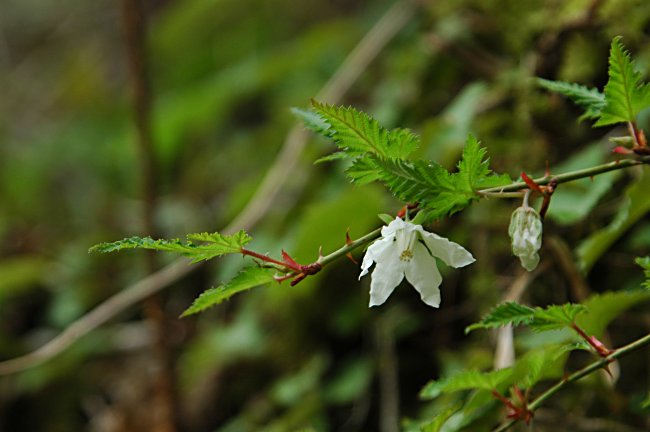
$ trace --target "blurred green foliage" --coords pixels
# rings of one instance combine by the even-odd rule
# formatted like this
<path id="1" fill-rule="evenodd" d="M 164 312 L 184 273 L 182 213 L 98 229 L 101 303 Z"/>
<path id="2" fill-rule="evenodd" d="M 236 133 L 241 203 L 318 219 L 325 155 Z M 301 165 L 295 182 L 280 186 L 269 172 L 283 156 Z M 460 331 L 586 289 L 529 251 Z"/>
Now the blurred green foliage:
<path id="1" fill-rule="evenodd" d="M 437 414 L 449 419 L 443 430 L 487 430 L 503 416 L 490 394 L 458 393 L 423 402 L 417 396 L 426 382 L 468 369 L 488 370 L 492 365 L 494 345 L 483 331 L 464 336 L 463 329 L 497 304 L 521 273 L 506 236 L 508 216 L 519 203 L 487 199 L 430 228 L 467 247 L 478 260 L 469 270 L 444 273 L 441 310 L 423 306 L 413 290 L 399 288 L 384 307 L 368 310 L 368 282 L 357 282 L 358 267 L 345 259 L 295 287 L 277 285 L 244 293 L 198 316 L 176 320 L 200 292 L 228 280 L 242 265 L 239 256 L 215 260 L 166 290 L 163 303 L 170 320 L 169 341 L 174 359 L 183 431 L 377 430 L 391 421 L 385 415 L 387 369 L 394 372 L 399 414 L 407 428 L 434 421 Z M 131 252 L 113 256 L 87 255 L 89 245 L 143 233 L 142 206 L 119 8 L 116 2 L 4 0 L 0 13 L 0 354 L 6 360 L 37 348 L 101 301 L 144 276 L 143 253 Z M 367 111 L 388 127 L 410 127 L 423 138 L 418 157 L 427 157 L 452 170 L 469 131 L 487 147 L 494 170 L 516 176 L 521 172 L 560 172 L 608 159 L 607 131 L 576 122 L 581 112 L 562 98 L 537 90 L 532 77 L 566 80 L 601 88 L 607 80 L 607 54 L 611 38 L 620 34 L 642 70 L 650 71 L 650 3 L 642 0 L 462 1 L 422 1 L 419 11 L 355 83 L 342 102 Z M 294 119 L 289 107 L 305 108 L 350 51 L 393 2 L 334 1 L 172 0 L 147 2 L 150 75 L 154 92 L 153 125 L 159 170 L 156 222 L 163 236 L 176 239 L 190 232 L 219 231 L 243 208 L 274 159 Z M 588 306 L 604 312 L 590 331 L 607 333 L 616 347 L 648 330 L 643 294 L 597 294 L 637 288 L 644 280 L 633 258 L 648 255 L 650 225 L 646 175 L 634 170 L 559 187 L 546 222 L 542 261 L 547 267 L 526 290 L 523 301 L 535 305 L 581 301 L 576 273 L 590 292 Z M 0 429 L 14 431 L 147 430 L 152 383 L 152 336 L 138 307 L 127 310 L 60 356 L 29 371 L 0 379 Z M 314 137 L 272 208 L 252 232 L 251 247 L 278 256 L 283 247 L 300 262 L 314 261 L 321 245 L 326 253 L 343 245 L 347 227 L 355 238 L 380 225 L 377 213 L 395 214 L 402 206 L 376 185 L 352 187 L 344 177 L 344 163 L 311 164 L 335 148 Z M 539 430 L 579 429 L 581 418 L 597 417 L 641 431 L 647 428 L 647 359 L 643 355 L 625 360 L 619 381 L 613 386 L 595 375 L 559 394 L 536 423 Z M 550 236 L 559 237 L 576 254 L 567 257 L 575 272 L 560 264 L 568 260 L 546 242 Z M 566 339 L 522 333 L 524 341 L 548 346 Z M 628 311 L 610 324 L 606 313 L 612 304 Z M 454 414 L 449 408 L 466 399 L 477 409 Z M 567 369 L 583 364 L 580 355 L 568 358 Z M 640 126 L 649 129 L 649 115 L 641 113 Z"/>

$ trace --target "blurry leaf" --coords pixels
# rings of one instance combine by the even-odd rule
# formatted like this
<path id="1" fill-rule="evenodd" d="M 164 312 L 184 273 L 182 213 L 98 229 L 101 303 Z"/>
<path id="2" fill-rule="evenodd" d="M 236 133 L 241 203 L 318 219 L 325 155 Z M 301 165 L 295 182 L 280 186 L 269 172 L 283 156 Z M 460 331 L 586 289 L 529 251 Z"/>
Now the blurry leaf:
<path id="1" fill-rule="evenodd" d="M 566 351 L 562 351 L 560 346 L 552 344 L 529 351 L 516 361 L 513 367 L 513 373 L 514 383 L 523 388 L 531 388 L 540 381 L 544 379 L 559 377 L 564 373 L 563 368 Z"/>
<path id="2" fill-rule="evenodd" d="M 330 136 L 328 130 L 330 129 L 330 125 L 325 121 L 323 117 L 319 115 L 315 112 L 311 110 L 306 110 L 294 107 L 295 108 L 291 108 L 291 112 L 302 121 L 307 128 L 320 135 L 328 137 Z"/>
<path id="3" fill-rule="evenodd" d="M 383 224 L 389 225 L 394 219 L 395 221 L 395 217 L 392 216 L 384 213 L 385 214 L 379 214 L 378 217 L 385 223 Z"/>
<path id="4" fill-rule="evenodd" d="M 191 306 L 183 312 L 182 317 L 194 314 L 205 310 L 228 299 L 232 296 L 243 291 L 274 281 L 274 275 L 277 270 L 255 266 L 251 266 L 245 268 L 230 281 L 217 287 L 211 288 L 205 291 L 196 298 Z"/>
<path id="5" fill-rule="evenodd" d="M 606 103 L 604 94 L 594 88 L 590 88 L 578 84 L 559 81 L 553 81 L 537 78 L 536 82 L 540 86 L 554 92 L 559 93 L 567 97 L 586 111 L 581 118 L 594 119 L 598 118 L 602 110 Z"/>
<path id="6" fill-rule="evenodd" d="M 183 390 L 190 392 L 200 386 L 200 382 L 217 371 L 229 365 L 236 364 L 244 359 L 255 359 L 265 354 L 269 340 L 268 335 L 262 324 L 260 315 L 256 309 L 253 302 L 242 302 L 242 305 L 233 316 L 231 320 L 215 322 L 211 318 L 201 326 L 195 337 L 191 338 L 181 353 L 178 368 L 180 376 L 180 383 Z"/>
<path id="7" fill-rule="evenodd" d="M 636 290 L 632 291 L 617 291 L 594 295 L 585 301 L 584 304 L 587 308 L 587 312 L 576 319 L 576 323 L 586 332 L 590 335 L 600 338 L 611 321 L 628 309 L 642 302 L 650 300 L 650 291 L 646 290 Z"/>
<path id="8" fill-rule="evenodd" d="M 585 178 L 563 184 L 555 190 L 547 215 L 562 225 L 570 225 L 585 219 L 598 202 L 602 196 L 608 192 L 621 174 L 620 170 L 602 174 L 591 178 Z M 554 167 L 553 172 L 568 172 L 590 167 L 603 163 L 608 155 L 603 149 L 601 144 L 596 142 L 574 155 L 564 162 Z"/>
<path id="9" fill-rule="evenodd" d="M 650 199 L 648 199 L 647 192 L 650 188 L 650 176 L 645 170 L 643 176 L 627 188 L 625 192 L 626 198 L 613 221 L 606 227 L 596 232 L 586 239 L 578 246 L 576 251 L 580 268 L 584 273 L 588 273 L 592 267 L 614 242 L 620 238 L 627 230 L 650 211 Z"/>
<path id="10" fill-rule="evenodd" d="M 482 82 L 475 82 L 465 86 L 462 90 L 445 109 L 442 113 L 426 123 L 422 137 L 427 146 L 427 157 L 446 167 L 453 165 L 461 152 L 467 137 L 471 131 L 471 127 L 479 107 L 485 100 L 488 86 Z"/>
<path id="11" fill-rule="evenodd" d="M 361 396 L 368 388 L 371 382 L 374 372 L 373 363 L 367 358 L 358 358 L 353 361 L 346 363 L 338 374 L 329 380 L 324 390 L 325 397 L 329 403 L 336 404 L 345 404 L 353 402 Z"/>
<path id="12" fill-rule="evenodd" d="M 24 256 L 20 257 L 5 258 L 0 261 L 0 301 L 34 287 L 42 280 L 46 270 L 47 264 L 42 258 L 33 256 Z"/>
<path id="13" fill-rule="evenodd" d="M 317 388 L 321 377 L 324 372 L 327 365 L 327 359 L 321 355 L 316 354 L 295 373 L 280 379 L 274 386 L 271 392 L 274 400 L 283 405 L 288 406 L 296 404 L 307 393 Z"/>
<path id="14" fill-rule="evenodd" d="M 650 391 L 649 391 L 647 396 L 643 402 L 641 403 L 641 407 L 645 409 L 646 409 L 650 408 Z"/>
<path id="15" fill-rule="evenodd" d="M 622 122 L 634 122 L 638 113 L 650 105 L 650 84 L 641 82 L 641 75 L 637 70 L 634 62 L 621 42 L 621 37 L 615 37 L 611 43 L 608 74 L 609 80 L 604 89 L 606 103 L 595 126 L 604 126 Z"/>
<path id="16" fill-rule="evenodd" d="M 639 257 L 635 259 L 635 261 L 638 265 L 642 267 L 644 271 L 644 275 L 646 279 L 643 284 L 644 288 L 650 289 L 650 256 L 645 256 L 647 257 Z"/>
<path id="17" fill-rule="evenodd" d="M 435 417 L 430 421 L 420 425 L 419 427 L 419 431 L 424 432 L 440 432 L 441 429 L 450 417 L 459 410 L 463 406 L 460 404 L 452 404 L 444 409 L 443 411 L 435 415 Z"/>
<path id="18" fill-rule="evenodd" d="M 188 242 L 183 242 L 178 239 L 164 240 L 166 239 L 159 239 L 155 240 L 150 237 L 139 237 L 135 236 L 111 243 L 101 243 L 90 248 L 88 252 L 97 252 L 106 253 L 136 248 L 177 253 L 192 259 L 193 263 L 214 258 L 225 254 L 240 253 L 243 246 L 253 239 L 244 231 L 242 230 L 232 235 L 224 235 L 217 233 L 207 233 L 191 234 L 187 235 Z M 191 242 L 196 241 L 207 243 L 205 244 L 196 244 Z"/>
<path id="19" fill-rule="evenodd" d="M 423 399 L 432 399 L 438 396 L 442 393 L 450 393 L 463 390 L 476 389 L 492 390 L 505 381 L 511 378 L 513 373 L 512 367 L 488 372 L 481 372 L 474 370 L 463 371 L 450 377 L 435 381 L 430 381 L 421 391 L 419 396 Z"/>

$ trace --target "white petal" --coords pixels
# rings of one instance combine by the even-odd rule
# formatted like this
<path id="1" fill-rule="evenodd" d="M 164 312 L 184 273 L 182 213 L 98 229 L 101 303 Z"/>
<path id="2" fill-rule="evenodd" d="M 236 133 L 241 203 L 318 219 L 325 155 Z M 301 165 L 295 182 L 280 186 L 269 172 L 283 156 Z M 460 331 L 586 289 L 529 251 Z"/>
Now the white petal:
<path id="1" fill-rule="evenodd" d="M 474 262 L 475 260 L 471 253 L 456 243 L 452 242 L 445 238 L 426 231 L 420 227 L 418 230 L 422 235 L 425 243 L 433 255 L 439 258 L 448 265 L 452 266 L 456 268 L 463 267 Z"/>
<path id="2" fill-rule="evenodd" d="M 375 306 L 383 304 L 393 291 L 397 285 L 401 282 L 404 276 L 404 266 L 398 255 L 396 254 L 385 254 L 383 262 L 378 262 L 372 274 L 369 306 Z"/>
<path id="3" fill-rule="evenodd" d="M 423 302 L 433 307 L 439 307 L 440 303 L 440 292 L 439 287 L 442 281 L 442 278 L 437 268 L 435 258 L 432 257 L 427 250 L 421 243 L 417 243 L 414 247 L 414 254 L 413 258 L 406 269 L 406 278 L 415 288 L 419 292 Z"/>
<path id="4" fill-rule="evenodd" d="M 382 237 L 387 237 L 395 234 L 396 231 L 404 228 L 408 223 L 404 222 L 401 218 L 397 217 L 388 225 L 383 227 L 381 233 Z M 413 224 L 408 224 L 411 225 Z"/>
<path id="5" fill-rule="evenodd" d="M 369 246 L 363 259 L 361 267 L 362 271 L 360 275 L 359 274 L 359 279 L 368 273 L 370 268 L 374 262 L 379 262 L 385 254 L 389 252 L 391 247 L 394 242 L 394 237 L 390 236 L 391 237 L 383 238 L 377 240 L 370 246 Z"/>

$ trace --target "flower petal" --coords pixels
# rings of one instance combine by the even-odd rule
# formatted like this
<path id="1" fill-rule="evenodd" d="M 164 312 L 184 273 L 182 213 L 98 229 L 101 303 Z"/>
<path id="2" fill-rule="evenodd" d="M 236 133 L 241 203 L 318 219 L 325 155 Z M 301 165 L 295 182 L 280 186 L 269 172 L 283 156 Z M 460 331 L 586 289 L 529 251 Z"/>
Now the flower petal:
<path id="1" fill-rule="evenodd" d="M 452 242 L 445 238 L 426 231 L 421 226 L 420 225 L 418 230 L 422 235 L 423 240 L 433 255 L 439 258 L 448 265 L 456 268 L 463 267 L 472 263 L 475 262 L 475 258 L 471 254 L 471 253 L 456 243 Z"/>
<path id="2" fill-rule="evenodd" d="M 375 306 L 383 304 L 393 291 L 397 285 L 401 282 L 404 276 L 404 265 L 397 254 L 391 254 L 383 257 L 384 258 L 375 268 L 372 275 L 369 306 Z"/>
<path id="3" fill-rule="evenodd" d="M 381 233 L 382 237 L 387 237 L 395 234 L 398 230 L 402 229 L 407 225 L 413 225 L 403 221 L 400 217 L 396 217 L 390 224 L 382 228 Z"/>
<path id="4" fill-rule="evenodd" d="M 441 298 L 439 287 L 442 281 L 442 277 L 437 269 L 436 260 L 430 255 L 428 250 L 419 242 L 414 247 L 414 255 L 405 272 L 407 280 L 412 284 L 419 293 L 423 302 L 433 307 L 439 307 Z"/>
<path id="5" fill-rule="evenodd" d="M 367 274 L 372 264 L 386 259 L 385 254 L 390 253 L 390 249 L 394 242 L 394 237 L 390 237 L 384 238 L 377 240 L 370 246 L 368 248 L 364 256 L 361 267 L 362 271 L 360 275 L 359 274 L 359 279 Z"/>

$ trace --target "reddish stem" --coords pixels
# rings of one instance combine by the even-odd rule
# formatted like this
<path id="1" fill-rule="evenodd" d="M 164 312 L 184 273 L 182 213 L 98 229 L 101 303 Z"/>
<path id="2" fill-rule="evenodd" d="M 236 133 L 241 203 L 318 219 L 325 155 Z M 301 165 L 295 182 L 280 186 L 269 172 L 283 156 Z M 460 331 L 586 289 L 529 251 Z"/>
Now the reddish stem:
<path id="1" fill-rule="evenodd" d="M 598 353 L 598 355 L 602 357 L 606 357 L 615 351 L 609 349 L 601 342 L 593 336 L 589 336 L 576 324 L 572 322 L 571 327 Z"/>
<path id="2" fill-rule="evenodd" d="M 262 261 L 275 264 L 292 270 L 296 272 L 300 272 L 301 270 L 299 266 L 290 265 L 286 262 L 279 261 L 274 259 L 270 257 L 242 247 L 241 252 L 244 256 L 248 255 L 258 259 Z"/>

